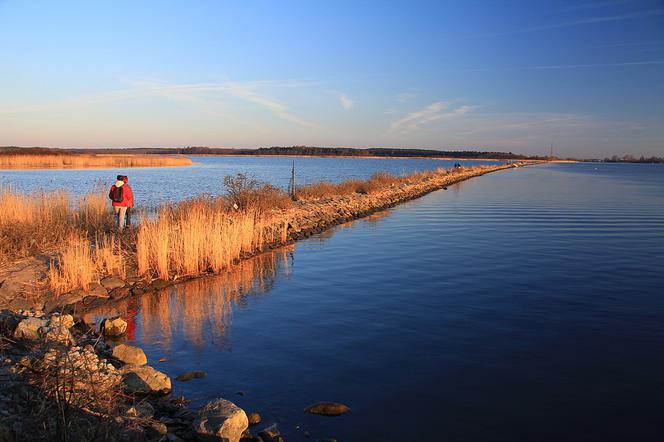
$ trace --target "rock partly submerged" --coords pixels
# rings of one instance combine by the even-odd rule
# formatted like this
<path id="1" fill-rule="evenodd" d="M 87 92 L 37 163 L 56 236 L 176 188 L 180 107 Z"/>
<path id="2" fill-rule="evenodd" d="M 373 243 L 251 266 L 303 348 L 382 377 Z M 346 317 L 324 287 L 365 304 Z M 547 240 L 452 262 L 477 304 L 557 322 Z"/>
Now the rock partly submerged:
<path id="1" fill-rule="evenodd" d="M 172 389 L 171 380 L 167 375 L 147 365 L 142 366 L 130 365 L 126 365 L 121 370 L 123 386 L 127 393 L 140 394 L 146 395 L 153 394 L 160 395 L 169 393 Z"/>
<path id="2" fill-rule="evenodd" d="M 112 356 L 117 359 L 126 364 L 135 365 L 139 366 L 147 364 L 147 358 L 143 350 L 139 347 L 123 344 L 121 344 L 114 347 L 112 352 Z"/>
<path id="3" fill-rule="evenodd" d="M 189 371 L 182 374 L 178 375 L 175 379 L 182 382 L 189 381 L 193 379 L 198 379 L 207 376 L 207 372 L 198 370 L 196 371 Z"/>
<path id="4" fill-rule="evenodd" d="M 337 416 L 345 413 L 351 410 L 349 407 L 343 404 L 334 402 L 319 402 L 309 406 L 304 411 L 309 413 L 314 414 L 329 416 Z"/>

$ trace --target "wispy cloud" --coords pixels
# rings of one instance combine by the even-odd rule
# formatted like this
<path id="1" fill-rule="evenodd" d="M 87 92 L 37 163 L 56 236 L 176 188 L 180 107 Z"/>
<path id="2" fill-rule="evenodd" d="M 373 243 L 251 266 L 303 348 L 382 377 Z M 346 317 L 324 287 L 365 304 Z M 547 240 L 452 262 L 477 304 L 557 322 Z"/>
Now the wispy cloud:
<path id="1" fill-rule="evenodd" d="M 343 93 L 339 95 L 339 100 L 341 105 L 344 109 L 349 110 L 353 108 L 355 103 L 344 94 Z"/>
<path id="2" fill-rule="evenodd" d="M 415 93 L 405 92 L 404 92 L 397 95 L 396 100 L 400 103 L 405 103 L 415 97 Z"/>
<path id="3" fill-rule="evenodd" d="M 265 82 L 231 82 L 178 84 L 154 81 L 126 81 L 129 88 L 76 97 L 65 100 L 22 107 L 9 110 L 12 114 L 79 108 L 113 102 L 134 100 L 143 97 L 160 97 L 171 101 L 188 102 L 198 106 L 200 110 L 220 116 L 218 108 L 225 95 L 246 101 L 269 111 L 274 117 L 306 127 L 315 127 L 315 125 L 297 116 L 291 112 L 286 104 L 260 92 L 261 87 L 268 85 L 275 87 L 275 83 Z"/>
<path id="4" fill-rule="evenodd" d="M 451 109 L 449 104 L 441 101 L 431 104 L 417 111 L 409 113 L 403 117 L 391 123 L 387 133 L 394 133 L 411 131 L 416 129 L 423 125 L 450 118 L 462 116 L 471 111 L 472 107 L 468 105 L 464 105 Z"/>

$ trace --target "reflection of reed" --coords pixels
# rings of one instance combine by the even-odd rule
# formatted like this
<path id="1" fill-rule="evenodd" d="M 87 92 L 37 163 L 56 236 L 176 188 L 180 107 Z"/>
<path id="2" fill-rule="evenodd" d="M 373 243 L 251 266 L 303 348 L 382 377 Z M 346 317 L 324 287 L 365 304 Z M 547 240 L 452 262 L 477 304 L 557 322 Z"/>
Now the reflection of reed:
<path id="1" fill-rule="evenodd" d="M 157 292 L 143 295 L 137 300 L 139 316 L 136 316 L 130 301 L 114 305 L 112 310 L 91 312 L 97 318 L 109 314 L 120 314 L 126 317 L 131 326 L 137 320 L 141 333 L 141 342 L 160 345 L 165 350 L 170 349 L 174 340 L 183 340 L 200 348 L 207 342 L 216 342 L 223 346 L 226 330 L 230 325 L 233 304 L 242 308 L 244 298 L 251 294 L 264 294 L 271 290 L 278 274 L 288 275 L 290 271 L 288 261 L 294 246 L 289 246 L 270 253 L 265 253 L 239 263 L 223 274 L 213 277 L 195 279 Z"/>

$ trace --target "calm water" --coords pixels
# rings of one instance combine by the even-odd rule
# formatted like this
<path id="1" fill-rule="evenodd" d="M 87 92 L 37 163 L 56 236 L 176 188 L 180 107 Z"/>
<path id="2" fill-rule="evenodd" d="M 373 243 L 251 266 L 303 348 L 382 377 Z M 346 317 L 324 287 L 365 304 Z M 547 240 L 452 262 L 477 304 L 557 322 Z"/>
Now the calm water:
<path id="1" fill-rule="evenodd" d="M 443 440 L 447 441 L 584 440 L 662 440 L 664 430 L 664 166 L 565 164 L 512 169 L 480 177 L 298 243 L 295 247 L 247 261 L 227 276 L 193 281 L 120 307 L 132 318 L 130 340 L 143 347 L 154 365 L 173 376 L 187 370 L 206 370 L 207 378 L 174 384 L 176 393 L 184 393 L 198 403 L 220 396 L 262 413 L 266 425 L 276 421 L 289 441 L 330 437 L 343 441 Z M 351 406 L 352 412 L 336 418 L 306 415 L 302 408 L 319 400 L 339 401 Z"/>
<path id="2" fill-rule="evenodd" d="M 176 201 L 203 194 L 219 195 L 225 191 L 223 184 L 224 176 L 239 173 L 250 173 L 257 179 L 286 188 L 290 179 L 293 161 L 295 161 L 297 181 L 300 185 L 322 180 L 337 182 L 351 178 L 366 179 L 376 172 L 381 171 L 399 174 L 451 166 L 457 161 L 412 159 L 370 159 L 301 157 L 295 158 L 282 157 L 212 156 L 191 157 L 197 165 L 186 167 L 164 168 L 93 169 L 0 170 L 0 185 L 9 184 L 18 189 L 28 192 L 44 189 L 63 188 L 74 194 L 88 193 L 102 182 L 104 188 L 112 186 L 118 174 L 128 175 L 134 192 L 137 208 L 151 208 L 168 201 Z M 476 164 L 499 164 L 502 162 L 482 161 L 461 161 L 462 165 L 470 166 Z"/>

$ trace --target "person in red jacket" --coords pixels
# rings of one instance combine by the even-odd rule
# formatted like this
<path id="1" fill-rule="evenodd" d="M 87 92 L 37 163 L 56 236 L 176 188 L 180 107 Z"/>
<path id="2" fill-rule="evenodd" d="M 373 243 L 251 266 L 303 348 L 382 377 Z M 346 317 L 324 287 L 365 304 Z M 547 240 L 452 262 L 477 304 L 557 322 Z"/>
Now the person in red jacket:
<path id="1" fill-rule="evenodd" d="M 133 208 L 134 205 L 133 192 L 129 184 L 124 182 L 122 175 L 118 175 L 116 183 L 111 188 L 109 192 L 109 197 L 111 200 L 116 216 L 116 224 L 119 231 L 123 230 L 126 224 L 127 208 Z"/>

